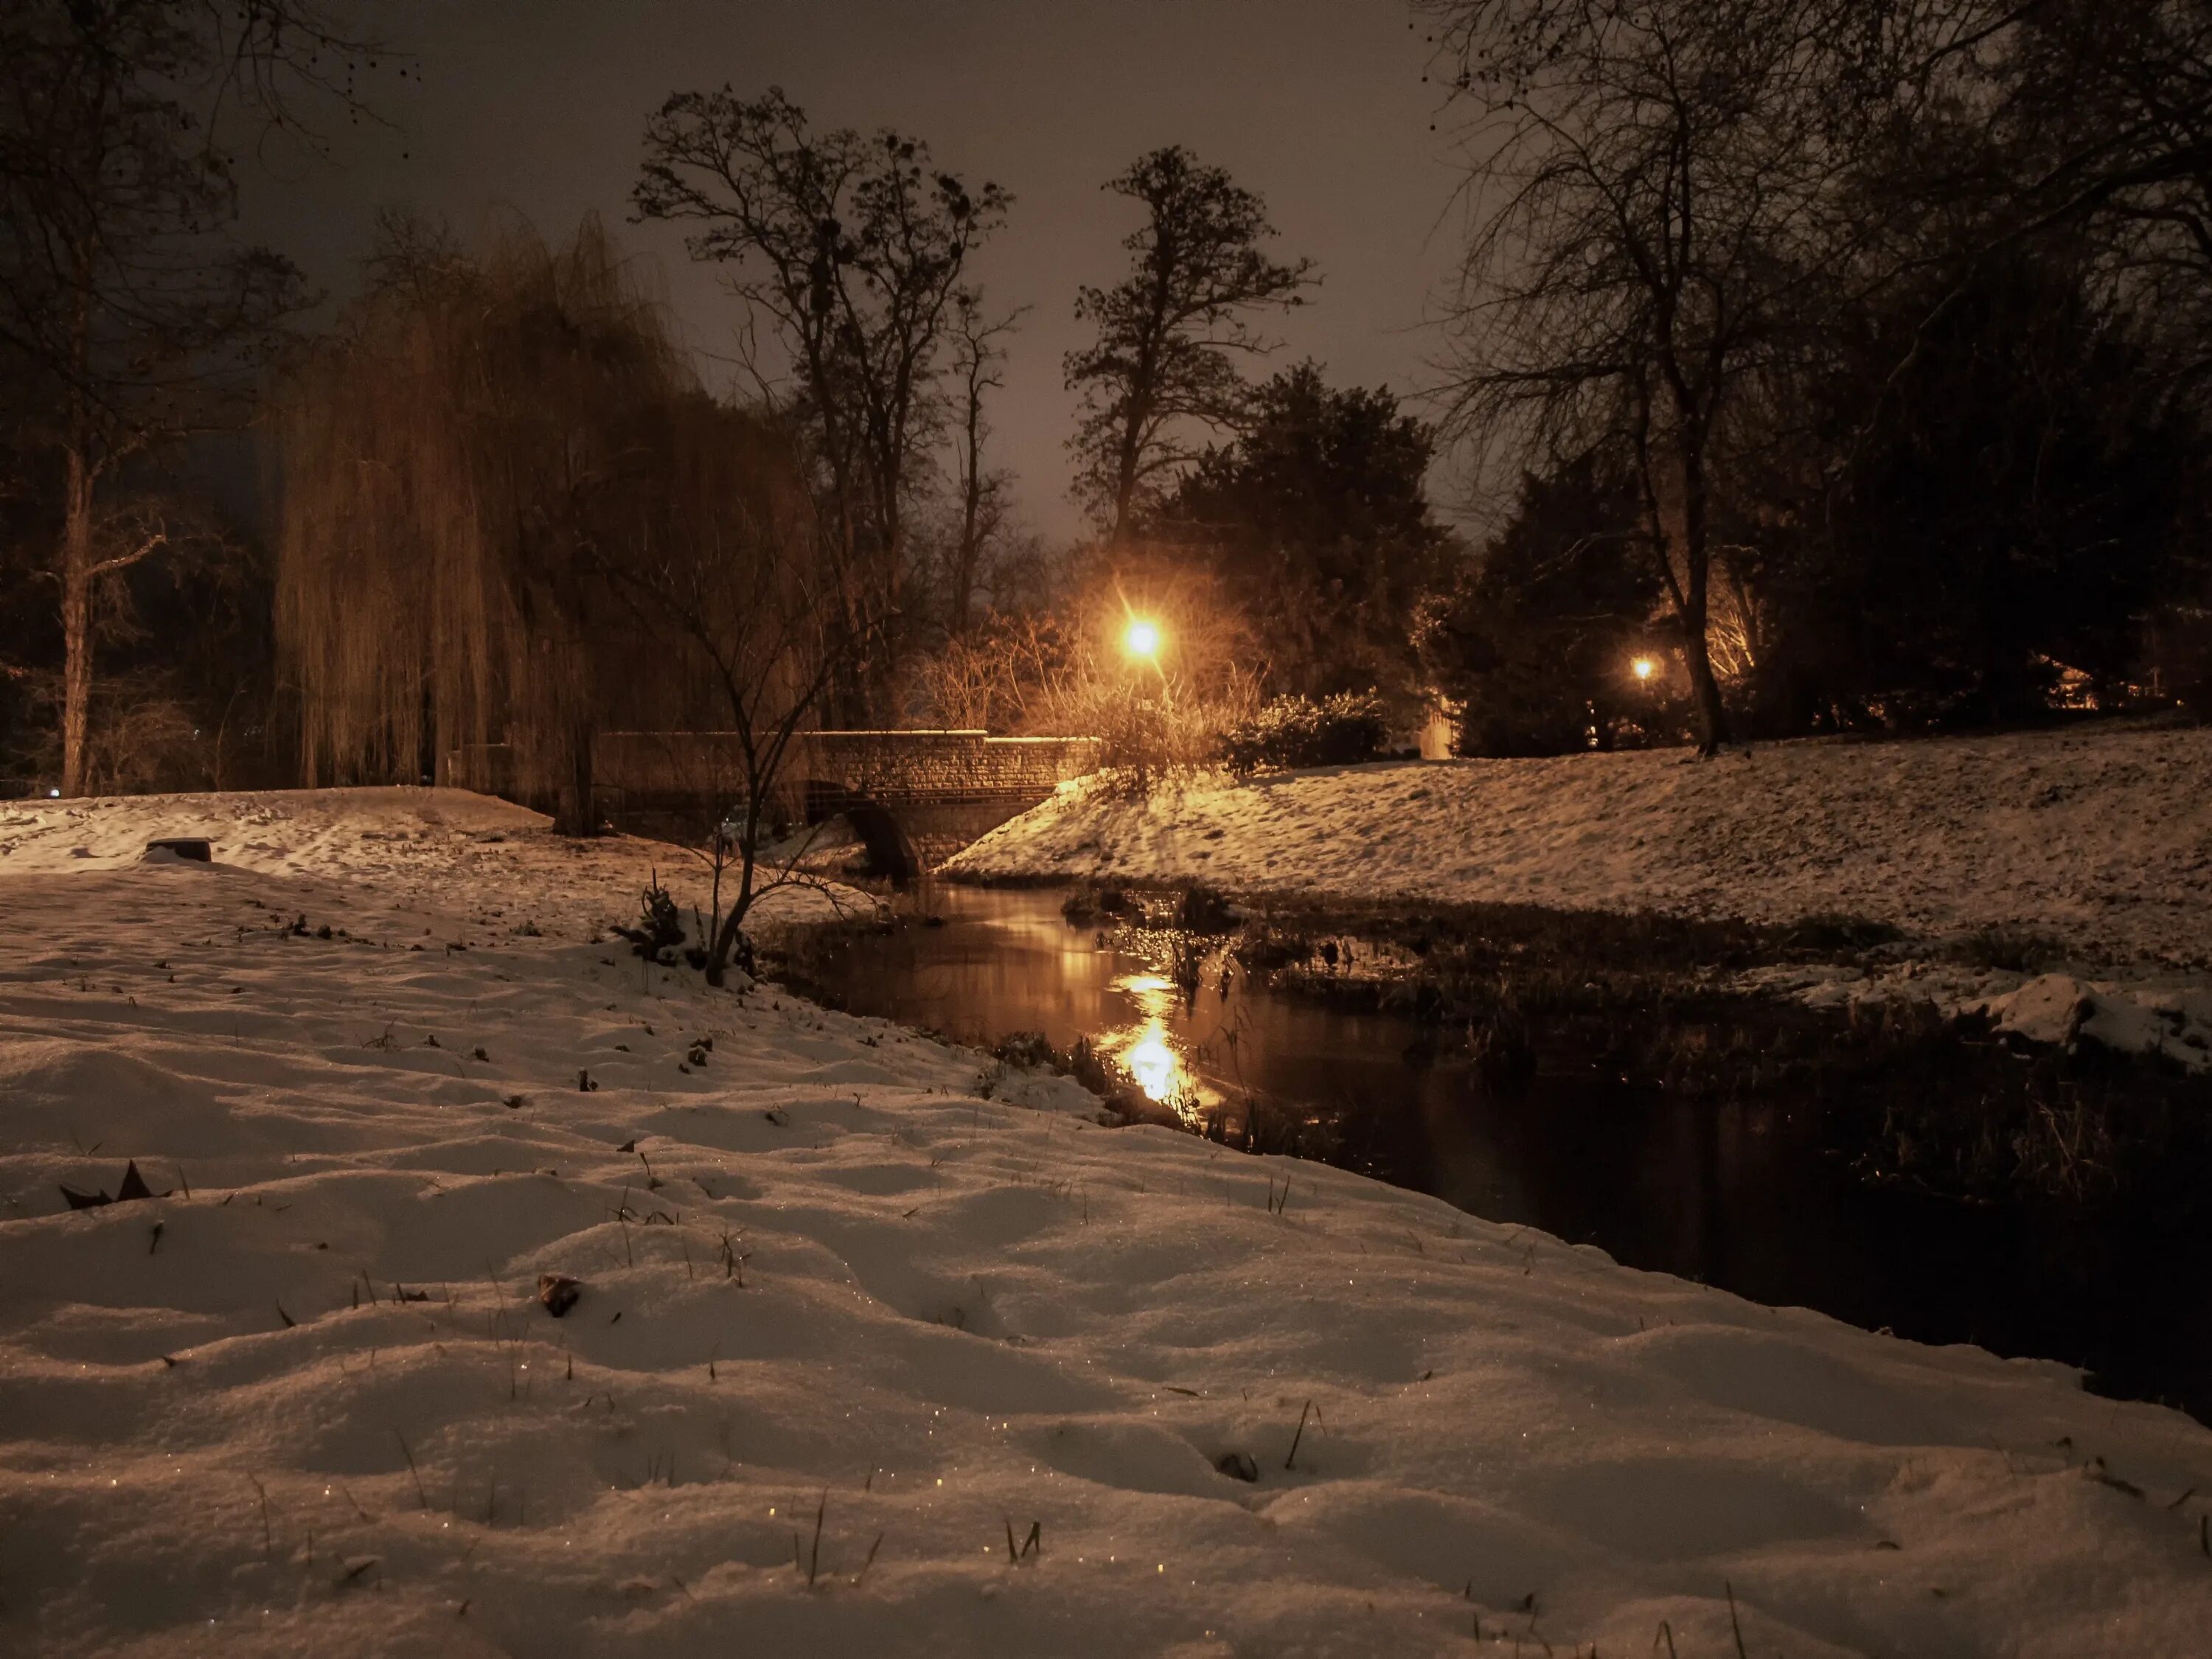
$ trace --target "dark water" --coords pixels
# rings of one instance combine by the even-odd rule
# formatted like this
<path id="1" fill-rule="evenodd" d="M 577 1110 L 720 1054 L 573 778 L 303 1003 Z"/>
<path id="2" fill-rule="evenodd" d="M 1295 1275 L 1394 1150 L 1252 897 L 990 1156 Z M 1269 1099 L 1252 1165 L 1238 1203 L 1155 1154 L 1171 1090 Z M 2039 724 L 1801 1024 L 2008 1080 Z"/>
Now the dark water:
<path id="1" fill-rule="evenodd" d="M 987 1045 L 1016 1030 L 1038 1030 L 1062 1048 L 1085 1036 L 1123 1065 L 1164 1109 L 1186 1116 L 1256 1100 L 1263 1110 L 1342 1121 L 1374 1172 L 1484 1217 L 1599 1245 L 1624 1263 L 1705 1281 L 1765 1304 L 1808 1305 L 1853 1323 L 1928 1342 L 1974 1342 L 2004 1355 L 2051 1357 L 2087 1367 L 2101 1391 L 2167 1401 L 2212 1422 L 2212 1277 L 2204 1273 L 2203 1244 L 2118 1218 L 2092 1226 L 1869 1188 L 1820 1146 L 1809 1114 L 1771 1106 L 1717 1108 L 1640 1091 L 1540 1076 L 1532 1092 L 1510 1101 L 1485 1092 L 1463 1063 L 1408 1060 L 1428 1034 L 1410 1020 L 1329 1010 L 1250 987 L 1237 974 L 1224 994 L 1215 963 L 1190 1008 L 1140 942 L 1116 944 L 1062 919 L 1060 890 L 1000 890 L 931 884 L 902 901 L 916 924 L 858 941 L 832 965 L 811 969 L 819 988 L 841 1005 Z"/>

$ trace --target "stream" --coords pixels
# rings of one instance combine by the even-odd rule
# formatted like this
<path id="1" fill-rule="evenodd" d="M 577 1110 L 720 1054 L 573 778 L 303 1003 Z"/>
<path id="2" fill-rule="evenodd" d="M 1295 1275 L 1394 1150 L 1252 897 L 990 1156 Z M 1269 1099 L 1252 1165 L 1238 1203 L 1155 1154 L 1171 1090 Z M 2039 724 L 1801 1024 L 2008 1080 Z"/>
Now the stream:
<path id="1" fill-rule="evenodd" d="M 1973 1342 L 2003 1355 L 2052 1358 L 2087 1367 L 2099 1392 L 2165 1401 L 2212 1423 L 2212 1295 L 2197 1243 L 2122 1218 L 2062 1223 L 2041 1210 L 1963 1205 L 1865 1184 L 1823 1146 L 1810 1111 L 1671 1100 L 1658 1090 L 1540 1073 L 1528 1093 L 1505 1099 L 1482 1089 L 1465 1059 L 1431 1058 L 1435 1033 L 1401 1017 L 1348 1012 L 1284 995 L 1210 965 L 1189 1006 L 1145 934 L 1105 932 L 1063 919 L 1061 888 L 986 889 L 926 882 L 896 901 L 906 924 L 808 964 L 807 991 L 850 1012 L 884 1017 L 986 1048 L 1018 1031 L 1040 1031 L 1058 1048 L 1085 1036 L 1127 1073 L 1170 1119 L 1226 1108 L 1334 1120 L 1358 1150 L 1357 1166 L 1481 1217 L 1598 1245 L 1624 1264 L 1707 1283 L 1765 1304 L 1810 1306 L 1853 1324 L 1930 1343 Z"/>

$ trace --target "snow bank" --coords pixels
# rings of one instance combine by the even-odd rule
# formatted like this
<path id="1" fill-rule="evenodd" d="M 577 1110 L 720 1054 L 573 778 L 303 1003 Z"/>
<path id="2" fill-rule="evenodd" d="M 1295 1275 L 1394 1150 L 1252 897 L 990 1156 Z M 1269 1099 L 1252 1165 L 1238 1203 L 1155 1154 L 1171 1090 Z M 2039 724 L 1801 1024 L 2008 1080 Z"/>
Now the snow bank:
<path id="1" fill-rule="evenodd" d="M 1071 1085 L 1037 1077 L 979 1099 L 980 1056 L 761 991 L 720 994 L 552 927 L 626 901 L 635 850 L 613 844 L 477 861 L 469 836 L 514 829 L 438 799 L 443 836 L 378 841 L 423 805 L 294 799 L 237 846 L 234 802 L 203 803 L 216 865 L 129 863 L 156 821 L 186 834 L 187 805 L 106 806 L 0 859 L 0 1650 L 13 1654 L 1479 1654 L 1649 1651 L 1663 1623 L 1684 1656 L 1731 1653 L 1730 1591 L 1751 1652 L 1820 1656 L 2180 1654 L 2212 1630 L 2212 1434 L 2170 1411 L 2087 1397 L 2059 1367 L 1911 1345 L 1651 1274 L 1323 1166 L 1246 1157 L 1158 1128 L 1102 1129 Z M 68 1212 L 58 1187 L 115 1191 L 127 1158 L 161 1197 Z M 580 1279 L 581 1299 L 557 1320 L 535 1297 L 541 1273 Z"/>
<path id="2" fill-rule="evenodd" d="M 2110 726 L 2066 732 L 1881 744 L 1813 741 L 1768 745 L 1704 763 L 1672 750 L 1534 760 L 1389 763 L 1169 787 L 1142 801 L 1075 786 L 959 854 L 949 868 L 976 877 L 1055 876 L 1207 881 L 1233 890 L 1662 910 L 1781 921 L 1837 912 L 1935 936 L 1998 927 L 2034 930 L 2098 958 L 2204 966 L 2212 951 L 2212 731 Z"/>
<path id="3" fill-rule="evenodd" d="M 2160 1054 L 2194 1072 L 2212 1069 L 2212 993 L 2201 988 L 2158 988 L 2085 981 L 2065 973 L 2039 975 L 2012 989 L 1967 1005 L 1994 1017 L 1997 1030 L 2034 1042 L 2071 1047 L 2084 1040 L 2120 1051 Z"/>
<path id="4" fill-rule="evenodd" d="M 2026 1042 L 2074 1048 L 2084 1041 L 2121 1052 L 2159 1055 L 2190 1072 L 2212 1071 L 2212 988 L 2199 976 L 2172 975 L 2140 983 L 2085 978 L 2061 971 L 2037 975 L 1972 969 L 1958 963 L 1910 959 L 1875 963 L 1871 969 L 1835 963 L 1790 963 L 1753 969 L 1732 977 L 1740 988 L 1789 996 L 1816 1008 L 1905 1002 L 1929 1002 L 1947 1016 L 1987 1014 L 1996 1030 Z"/>
<path id="5" fill-rule="evenodd" d="M 368 787 L 40 801 L 0 806 L 0 876 L 183 860 L 148 853 L 149 842 L 185 836 L 210 840 L 215 864 L 239 872 L 343 880 L 368 886 L 386 905 L 395 902 L 472 924 L 468 932 L 502 933 L 532 928 L 589 938 L 610 921 L 635 924 L 643 886 L 658 878 L 686 910 L 709 906 L 711 872 L 694 853 L 623 835 L 582 842 L 552 834 L 548 817 L 495 797 L 444 787 Z M 875 899 L 837 884 L 779 888 L 754 913 L 757 927 L 803 922 L 877 908 Z"/>

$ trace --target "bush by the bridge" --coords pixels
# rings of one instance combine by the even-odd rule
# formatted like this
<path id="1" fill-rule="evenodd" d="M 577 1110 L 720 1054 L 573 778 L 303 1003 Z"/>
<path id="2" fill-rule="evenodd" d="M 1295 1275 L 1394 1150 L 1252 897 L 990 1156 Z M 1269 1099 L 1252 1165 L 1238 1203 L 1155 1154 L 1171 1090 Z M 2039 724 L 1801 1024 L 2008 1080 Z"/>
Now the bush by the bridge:
<path id="1" fill-rule="evenodd" d="M 1232 773 L 1242 778 L 1263 767 L 1290 768 L 1355 763 L 1375 758 L 1383 750 L 1389 733 L 1389 714 L 1380 696 L 1369 692 L 1336 694 L 1316 702 L 1298 695 L 1278 698 L 1265 705 L 1255 716 L 1231 728 L 1223 738 L 1223 757 Z"/>

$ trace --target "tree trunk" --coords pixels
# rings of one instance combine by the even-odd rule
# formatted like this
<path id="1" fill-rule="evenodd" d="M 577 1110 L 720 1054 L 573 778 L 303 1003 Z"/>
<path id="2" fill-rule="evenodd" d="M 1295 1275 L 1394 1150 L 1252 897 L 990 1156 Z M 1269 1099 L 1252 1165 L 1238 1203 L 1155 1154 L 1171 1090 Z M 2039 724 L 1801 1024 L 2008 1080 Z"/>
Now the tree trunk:
<path id="1" fill-rule="evenodd" d="M 1682 647 L 1696 714 L 1699 754 L 1710 758 L 1729 740 L 1728 716 L 1711 665 L 1708 641 L 1710 564 L 1708 489 L 1703 466 L 1704 425 L 1692 422 L 1678 439 L 1682 488 Z"/>
<path id="2" fill-rule="evenodd" d="M 950 607 L 949 630 L 955 637 L 965 637 L 969 629 L 975 573 L 978 563 L 981 499 L 981 445 L 975 428 L 975 417 L 971 411 L 968 444 L 967 472 L 963 489 L 963 521 L 957 550 Z"/>
<path id="3" fill-rule="evenodd" d="M 1700 629 L 1693 638 L 1686 636 L 1685 653 L 1697 719 L 1699 753 L 1710 758 L 1729 740 L 1728 718 Z"/>
<path id="4" fill-rule="evenodd" d="M 1150 388 L 1147 385 L 1141 392 L 1133 390 L 1127 420 L 1117 450 L 1115 492 L 1112 525 L 1109 538 L 1110 545 L 1121 545 L 1127 537 L 1141 455 L 1139 439 L 1142 432 L 1142 408 L 1149 403 Z M 1139 372 L 1150 375 L 1148 366 Z"/>
<path id="5" fill-rule="evenodd" d="M 1154 365 L 1158 353 L 1155 336 L 1164 325 L 1156 314 L 1152 330 L 1142 346 L 1128 391 L 1123 425 L 1117 448 L 1115 504 L 1109 544 L 1121 545 L 1127 535 L 1142 454 L 1141 440 L 1154 392 Z"/>
<path id="6" fill-rule="evenodd" d="M 94 559 L 91 536 L 93 480 L 81 450 L 68 451 L 62 556 L 62 618 L 64 653 L 62 793 L 74 799 L 85 793 L 93 667 L 92 611 Z"/>
<path id="7" fill-rule="evenodd" d="M 725 984 L 727 968 L 743 938 L 743 925 L 752 903 L 757 850 L 762 826 L 761 802 L 772 781 L 756 768 L 749 768 L 749 792 L 744 827 L 734 848 L 738 860 L 739 886 L 726 916 L 719 916 L 704 970 L 706 982 L 718 988 Z M 721 881 L 726 867 L 719 842 L 720 828 L 718 824 L 714 898 L 719 908 Z"/>
<path id="8" fill-rule="evenodd" d="M 589 720 L 569 722 L 564 745 L 567 750 L 565 775 L 558 794 L 556 830 L 562 834 L 573 836 L 591 836 L 598 832 L 593 765 L 593 734 Z"/>
<path id="9" fill-rule="evenodd" d="M 1132 439 L 1125 439 L 1117 465 L 1117 479 L 1113 520 L 1108 539 L 1110 545 L 1120 545 L 1126 538 L 1134 489 L 1134 447 Z"/>

